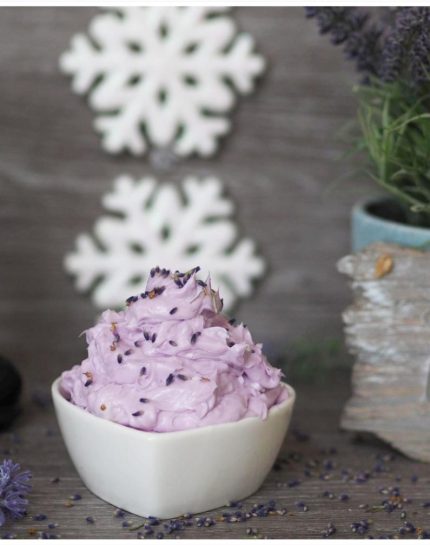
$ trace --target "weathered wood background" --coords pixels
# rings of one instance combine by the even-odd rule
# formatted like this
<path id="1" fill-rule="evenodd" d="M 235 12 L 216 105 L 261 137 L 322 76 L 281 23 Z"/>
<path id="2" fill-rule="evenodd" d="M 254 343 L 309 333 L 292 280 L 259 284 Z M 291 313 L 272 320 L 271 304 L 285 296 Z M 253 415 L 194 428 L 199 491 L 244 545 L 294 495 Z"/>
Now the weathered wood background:
<path id="1" fill-rule="evenodd" d="M 303 8 L 236 8 L 235 15 L 241 28 L 253 34 L 259 49 L 269 61 L 269 69 L 256 94 L 242 100 L 234 116 L 234 132 L 225 140 L 218 157 L 210 160 L 185 159 L 167 171 L 154 171 L 147 158 L 111 157 L 101 150 L 98 137 L 92 130 L 93 115 L 85 101 L 71 92 L 69 79 L 58 71 L 58 56 L 67 48 L 72 34 L 86 29 L 95 8 L 0 8 L 0 230 L 0 349 L 16 361 L 34 380 L 48 381 L 81 358 L 84 347 L 77 335 L 94 320 L 95 312 L 90 302 L 77 294 L 62 267 L 63 254 L 72 249 L 78 232 L 91 229 L 95 219 L 101 212 L 100 198 L 118 174 L 129 173 L 136 177 L 152 173 L 161 180 L 180 181 L 184 175 L 217 174 L 226 184 L 227 190 L 239 205 L 239 220 L 244 232 L 255 238 L 271 266 L 268 277 L 251 300 L 243 304 L 237 314 L 245 318 L 256 338 L 276 349 L 295 339 L 337 337 L 341 336 L 341 312 L 351 297 L 345 283 L 336 273 L 335 262 L 349 251 L 349 208 L 354 201 L 365 195 L 370 185 L 362 177 L 332 185 L 338 179 L 354 170 L 357 165 L 339 160 L 345 149 L 337 134 L 354 113 L 355 105 L 350 86 L 357 80 L 352 68 L 326 37 L 319 37 L 314 21 L 305 20 Z"/>

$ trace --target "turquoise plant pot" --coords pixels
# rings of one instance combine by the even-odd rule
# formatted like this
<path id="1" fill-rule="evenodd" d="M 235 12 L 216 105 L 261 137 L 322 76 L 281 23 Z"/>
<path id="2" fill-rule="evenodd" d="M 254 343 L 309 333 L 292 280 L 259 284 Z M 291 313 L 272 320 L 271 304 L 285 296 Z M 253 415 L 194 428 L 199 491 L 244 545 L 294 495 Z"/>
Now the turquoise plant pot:
<path id="1" fill-rule="evenodd" d="M 385 198 L 380 198 L 359 203 L 352 209 L 352 248 L 354 252 L 358 251 L 369 244 L 377 242 L 384 242 L 396 244 L 401 246 L 419 248 L 426 250 L 430 250 L 430 228 L 426 228 L 411 226 L 401 222 L 401 214 L 395 203 Z"/>

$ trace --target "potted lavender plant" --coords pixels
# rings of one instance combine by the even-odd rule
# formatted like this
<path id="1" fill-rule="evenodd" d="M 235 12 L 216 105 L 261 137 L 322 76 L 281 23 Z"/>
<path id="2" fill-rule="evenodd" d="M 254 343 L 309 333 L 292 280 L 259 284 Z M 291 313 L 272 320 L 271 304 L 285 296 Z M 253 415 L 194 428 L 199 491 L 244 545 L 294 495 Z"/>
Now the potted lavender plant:
<path id="1" fill-rule="evenodd" d="M 347 58 L 355 62 L 357 69 L 363 75 L 362 82 L 354 88 L 358 101 L 358 124 L 360 131 L 356 146 L 367 154 L 368 161 L 368 173 L 384 192 L 384 196 L 368 200 L 355 206 L 352 213 L 352 237 L 353 249 L 357 250 L 375 241 L 396 243 L 403 246 L 424 247 L 430 245 L 430 7 L 408 7 L 367 9 L 356 7 L 312 7 L 306 9 L 307 16 L 316 20 L 321 33 L 330 35 L 332 43 L 342 47 Z"/>

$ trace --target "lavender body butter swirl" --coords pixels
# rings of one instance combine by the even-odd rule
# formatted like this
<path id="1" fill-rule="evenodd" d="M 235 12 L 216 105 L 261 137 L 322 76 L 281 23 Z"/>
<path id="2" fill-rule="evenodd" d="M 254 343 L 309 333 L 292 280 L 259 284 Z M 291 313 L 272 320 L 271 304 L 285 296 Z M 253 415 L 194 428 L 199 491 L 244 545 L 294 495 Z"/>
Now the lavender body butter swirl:
<path id="1" fill-rule="evenodd" d="M 287 398 L 288 393 L 281 383 L 282 371 L 271 366 L 262 352 L 262 346 L 253 342 L 250 332 L 243 324 L 235 325 L 222 314 L 222 301 L 210 284 L 197 278 L 198 267 L 185 274 L 158 268 L 152 269 L 145 293 L 128 299 L 126 309 L 119 312 L 106 310 L 96 325 L 85 332 L 88 345 L 88 358 L 61 375 L 61 393 L 72 403 L 99 417 L 143 431 L 162 432 L 178 431 L 210 425 L 236 421 L 252 416 L 265 419 L 269 409 Z"/>

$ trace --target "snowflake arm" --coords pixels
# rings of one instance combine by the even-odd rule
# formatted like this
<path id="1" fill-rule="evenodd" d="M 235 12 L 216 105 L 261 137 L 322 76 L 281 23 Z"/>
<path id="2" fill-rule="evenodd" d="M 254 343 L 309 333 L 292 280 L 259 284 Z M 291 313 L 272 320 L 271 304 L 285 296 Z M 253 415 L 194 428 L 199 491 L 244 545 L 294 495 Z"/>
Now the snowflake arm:
<path id="1" fill-rule="evenodd" d="M 100 251 L 92 238 L 87 234 L 80 234 L 76 240 L 76 251 L 66 256 L 64 262 L 65 269 L 70 273 L 75 276 L 75 284 L 78 291 L 83 292 L 88 291 L 99 276 L 103 274 L 106 268 L 102 257 L 100 257 Z"/>
<path id="2" fill-rule="evenodd" d="M 133 215 L 140 215 L 143 208 L 151 196 L 156 187 L 156 183 L 155 179 L 147 177 L 139 183 L 135 181 L 129 176 L 123 175 L 115 179 L 113 190 L 104 196 L 102 200 L 102 204 L 106 210 L 116 213 L 121 213 L 128 216 Z"/>
<path id="3" fill-rule="evenodd" d="M 255 44 L 253 38 L 248 34 L 242 33 L 237 38 L 229 54 L 226 58 L 219 62 L 220 66 L 219 70 L 221 74 L 229 77 L 234 84 L 238 92 L 243 94 L 247 94 L 254 90 L 254 79 L 264 71 L 266 64 L 264 58 L 260 55 L 254 54 Z"/>

